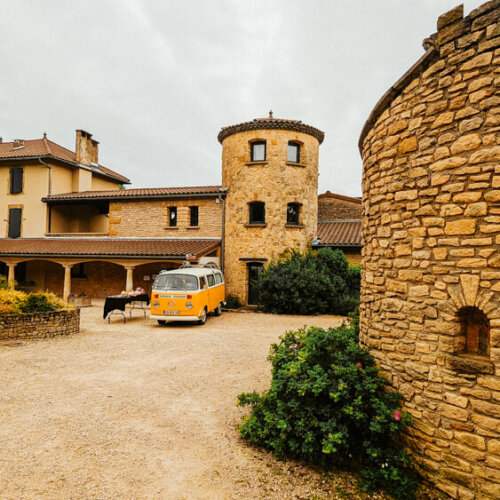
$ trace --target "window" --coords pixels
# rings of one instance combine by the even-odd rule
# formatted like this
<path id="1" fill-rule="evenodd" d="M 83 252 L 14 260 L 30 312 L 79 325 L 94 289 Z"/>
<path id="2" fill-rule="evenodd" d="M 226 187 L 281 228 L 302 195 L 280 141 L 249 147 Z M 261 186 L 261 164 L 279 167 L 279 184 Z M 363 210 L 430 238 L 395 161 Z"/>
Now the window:
<path id="1" fill-rule="evenodd" d="M 210 274 L 211 275 L 207 275 L 208 281 L 208 285 L 211 287 L 215 285 L 215 282 L 214 275 Z"/>
<path id="2" fill-rule="evenodd" d="M 299 218 L 300 204 L 296 203 L 288 203 L 287 206 L 287 218 L 286 223 L 290 225 L 298 225 L 299 223 Z"/>
<path id="3" fill-rule="evenodd" d="M 15 194 L 22 193 L 23 189 L 23 168 L 10 168 L 10 193 Z"/>
<path id="4" fill-rule="evenodd" d="M 206 277 L 200 277 L 200 285 L 201 289 L 207 289 L 208 287 Z"/>
<path id="5" fill-rule="evenodd" d="M 21 236 L 21 232 L 22 208 L 10 208 L 9 210 L 9 214 L 8 237 L 11 238 L 18 238 Z"/>
<path id="6" fill-rule="evenodd" d="M 85 263 L 81 263 L 74 265 L 71 269 L 71 277 L 74 278 L 87 278 L 85 267 Z"/>
<path id="7" fill-rule="evenodd" d="M 172 227 L 173 227 L 177 226 L 177 207 L 169 207 L 169 226 Z"/>
<path id="8" fill-rule="evenodd" d="M 254 162 L 261 161 L 265 161 L 266 159 L 266 142 L 264 141 L 256 141 L 251 143 L 251 161 Z"/>
<path id="9" fill-rule="evenodd" d="M 193 206 L 191 207 L 190 208 L 190 226 L 198 226 L 199 224 L 199 207 L 197 206 Z"/>
<path id="10" fill-rule="evenodd" d="M 155 280 L 153 285 L 153 289 L 166 291 L 171 290 L 193 291 L 198 289 L 198 281 L 196 277 L 191 275 L 183 274 L 171 274 L 165 273 L 157 276 Z"/>
<path id="11" fill-rule="evenodd" d="M 300 163 L 300 144 L 295 142 L 289 142 L 288 145 L 288 156 L 287 158 L 288 162 L 299 163 Z"/>
<path id="12" fill-rule="evenodd" d="M 486 315 L 479 309 L 475 307 L 464 307 L 459 311 L 458 315 L 461 326 L 461 333 L 463 349 L 463 353 L 485 356 L 489 355 L 490 331 L 490 323 Z"/>
<path id="13" fill-rule="evenodd" d="M 249 224 L 265 224 L 265 204 L 262 202 L 253 202 L 249 204 Z"/>
<path id="14" fill-rule="evenodd" d="M 216 286 L 217 284 L 221 284 L 222 282 L 222 277 L 220 273 L 216 273 L 215 276 L 215 282 Z"/>

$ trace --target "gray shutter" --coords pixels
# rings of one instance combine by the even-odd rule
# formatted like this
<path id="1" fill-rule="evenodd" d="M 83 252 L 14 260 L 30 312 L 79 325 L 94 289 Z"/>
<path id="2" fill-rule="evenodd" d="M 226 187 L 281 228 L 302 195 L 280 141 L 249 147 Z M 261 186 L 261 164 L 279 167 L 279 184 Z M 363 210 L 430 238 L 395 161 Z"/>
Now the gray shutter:
<path id="1" fill-rule="evenodd" d="M 13 194 L 17 194 L 22 192 L 23 184 L 23 168 L 15 167 L 16 168 L 11 168 L 11 180 L 10 193 Z"/>
<path id="2" fill-rule="evenodd" d="M 8 238 L 19 238 L 21 235 L 21 225 L 22 209 L 18 208 L 14 208 L 9 210 L 9 225 Z"/>

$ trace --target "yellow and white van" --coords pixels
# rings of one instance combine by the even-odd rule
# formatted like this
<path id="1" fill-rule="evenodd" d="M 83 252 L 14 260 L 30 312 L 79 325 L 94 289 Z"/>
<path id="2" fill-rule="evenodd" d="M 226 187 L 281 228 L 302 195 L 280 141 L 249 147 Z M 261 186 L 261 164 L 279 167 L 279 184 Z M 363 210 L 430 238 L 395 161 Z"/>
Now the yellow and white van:
<path id="1" fill-rule="evenodd" d="M 156 278 L 152 287 L 151 311 L 150 318 L 157 320 L 159 324 L 163 325 L 170 321 L 196 321 L 202 325 L 206 322 L 207 314 L 213 311 L 216 316 L 221 315 L 225 296 L 224 276 L 218 268 L 212 267 L 182 267 L 175 270 L 161 271 Z"/>

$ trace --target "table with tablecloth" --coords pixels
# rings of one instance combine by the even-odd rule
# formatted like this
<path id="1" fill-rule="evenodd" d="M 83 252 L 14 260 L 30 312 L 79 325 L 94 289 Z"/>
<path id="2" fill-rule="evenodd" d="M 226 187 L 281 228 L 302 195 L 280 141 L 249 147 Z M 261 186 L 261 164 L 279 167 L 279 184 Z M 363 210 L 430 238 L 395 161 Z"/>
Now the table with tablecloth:
<path id="1" fill-rule="evenodd" d="M 124 319 L 124 323 L 126 323 L 126 317 L 124 313 L 126 309 L 126 304 L 132 304 L 132 307 L 130 311 L 130 318 L 132 315 L 132 309 L 142 309 L 144 312 L 144 316 L 146 316 L 146 310 L 142 304 L 150 305 L 150 299 L 149 295 L 145 293 L 146 294 L 142 294 L 131 296 L 127 295 L 113 296 L 106 297 L 104 307 L 103 315 L 103 319 L 107 319 L 105 318 L 108 317 L 108 323 L 110 319 L 109 316 L 115 311 L 120 311 Z M 140 307 L 135 307 L 137 303 L 141 303 Z"/>

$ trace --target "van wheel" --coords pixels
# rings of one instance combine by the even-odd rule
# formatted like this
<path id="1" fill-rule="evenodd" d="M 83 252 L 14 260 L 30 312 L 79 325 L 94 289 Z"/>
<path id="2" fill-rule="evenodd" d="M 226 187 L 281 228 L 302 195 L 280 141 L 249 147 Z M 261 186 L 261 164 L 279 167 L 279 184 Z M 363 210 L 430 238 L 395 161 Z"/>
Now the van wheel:
<path id="1" fill-rule="evenodd" d="M 214 311 L 214 315 L 216 316 L 220 316 L 222 313 L 222 303 L 219 303 L 217 307 Z"/>
<path id="2" fill-rule="evenodd" d="M 207 317 L 207 310 L 208 309 L 204 308 L 202 315 L 198 321 L 199 326 L 200 325 L 204 325 L 206 321 Z"/>
<path id="3" fill-rule="evenodd" d="M 165 320 L 157 320 L 158 324 L 162 326 L 163 326 L 167 324 L 167 321 Z"/>

